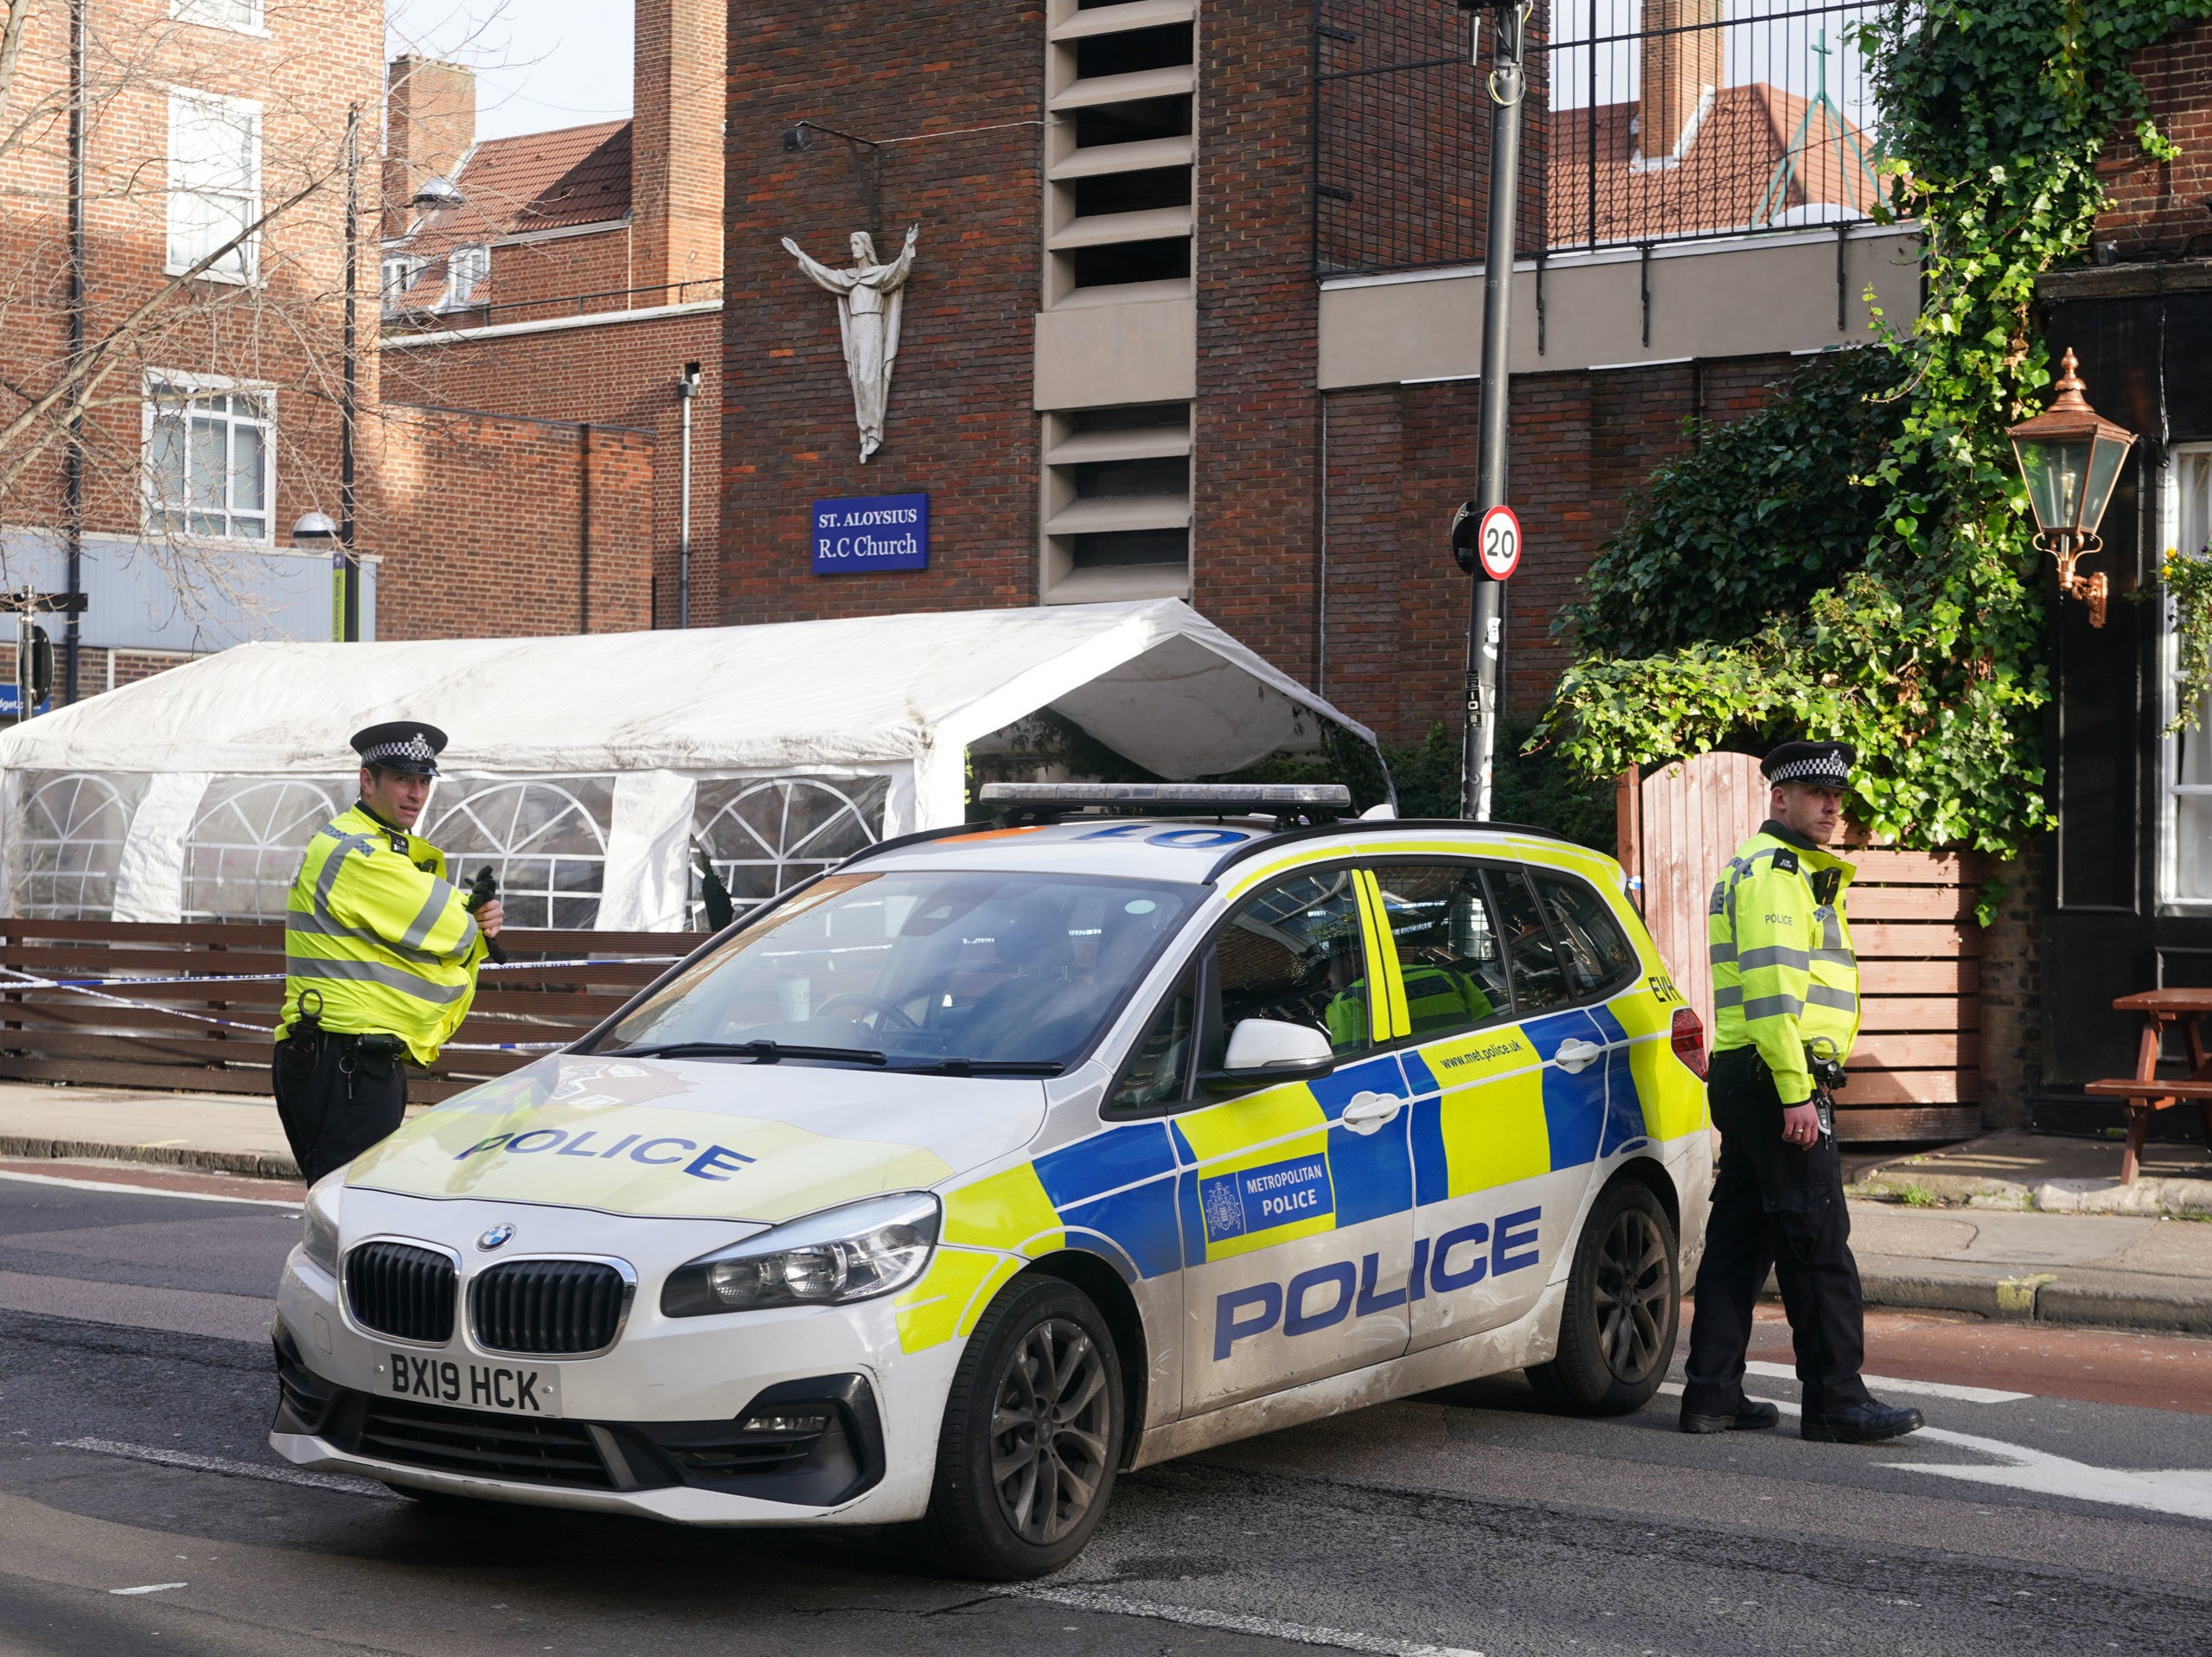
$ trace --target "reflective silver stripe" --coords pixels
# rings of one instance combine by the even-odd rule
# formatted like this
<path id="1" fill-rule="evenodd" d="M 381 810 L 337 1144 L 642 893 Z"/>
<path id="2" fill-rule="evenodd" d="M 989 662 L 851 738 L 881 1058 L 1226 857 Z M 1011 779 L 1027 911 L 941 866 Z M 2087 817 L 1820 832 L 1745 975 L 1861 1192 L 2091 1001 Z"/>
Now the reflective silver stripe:
<path id="1" fill-rule="evenodd" d="M 450 897 L 455 893 L 456 887 L 432 875 L 431 892 L 424 906 L 400 939 L 402 949 L 414 949 L 421 946 L 444 914 Z"/>
<path id="2" fill-rule="evenodd" d="M 1803 1014 L 1805 1003 L 1794 995 L 1779 995 L 1757 998 L 1743 1003 L 1743 1014 L 1747 1021 L 1777 1016 L 1799 1017 Z"/>
<path id="3" fill-rule="evenodd" d="M 355 849 L 373 854 L 373 843 L 366 837 L 346 833 L 331 826 L 321 830 L 321 835 L 339 841 L 339 848 L 327 857 L 318 876 L 314 896 L 316 912 L 327 915 L 331 893 L 346 856 Z"/>
<path id="4" fill-rule="evenodd" d="M 1709 942 L 1709 963 L 1715 966 L 1735 963 L 1737 958 L 1736 946 L 1732 941 Z"/>
<path id="5" fill-rule="evenodd" d="M 1831 909 L 1821 912 L 1824 924 L 1822 944 L 1827 950 L 1840 950 L 1844 944 L 1844 937 L 1840 922 L 1834 911 Z"/>
<path id="6" fill-rule="evenodd" d="M 1785 966 L 1802 970 L 1808 969 L 1810 958 L 1806 951 L 1786 945 L 1774 944 L 1743 951 L 1739 961 L 1742 969 L 1748 971 L 1767 967 Z"/>
<path id="7" fill-rule="evenodd" d="M 296 979 L 319 978 L 373 982 L 436 1005 L 450 1005 L 470 994 L 470 985 L 433 985 L 401 969 L 366 962 L 336 960 L 287 954 L 286 975 Z"/>
<path id="8" fill-rule="evenodd" d="M 1718 987 L 1714 991 L 1714 1005 L 1717 1010 L 1726 1008 L 1741 1007 L 1743 1003 L 1743 995 L 1741 987 Z"/>
<path id="9" fill-rule="evenodd" d="M 347 926 L 325 915 L 313 915 L 297 911 L 287 911 L 286 931 L 365 943 L 389 953 L 431 965 L 449 965 L 453 958 L 428 950 L 404 947 L 367 930 Z M 469 941 L 473 943 L 473 931 Z"/>
<path id="10" fill-rule="evenodd" d="M 1856 967 L 1856 959 L 1853 951 L 1847 948 L 1835 949 L 1817 949 L 1810 952 L 1810 963 Z"/>
<path id="11" fill-rule="evenodd" d="M 1857 1005 L 1857 997 L 1852 991 L 1815 983 L 1809 986 L 1806 1000 L 1808 1005 L 1829 1008 L 1846 1011 L 1855 1011 Z"/>

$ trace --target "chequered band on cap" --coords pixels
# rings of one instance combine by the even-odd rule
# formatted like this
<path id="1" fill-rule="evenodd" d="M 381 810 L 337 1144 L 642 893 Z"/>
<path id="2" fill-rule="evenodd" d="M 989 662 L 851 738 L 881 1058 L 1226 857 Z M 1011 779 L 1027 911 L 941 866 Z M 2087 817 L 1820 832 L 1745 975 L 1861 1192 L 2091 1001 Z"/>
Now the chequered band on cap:
<path id="1" fill-rule="evenodd" d="M 437 758 L 436 752 L 425 739 L 418 735 L 403 741 L 387 743 L 368 748 L 361 756 L 363 764 L 371 765 L 382 759 L 409 759 L 428 763 Z"/>
<path id="2" fill-rule="evenodd" d="M 1849 766 L 1839 753 L 1830 752 L 1787 763 L 1775 768 L 1768 777 L 1768 783 L 1775 784 L 1795 781 L 1816 780 L 1841 785 L 1847 784 L 1850 779 Z"/>

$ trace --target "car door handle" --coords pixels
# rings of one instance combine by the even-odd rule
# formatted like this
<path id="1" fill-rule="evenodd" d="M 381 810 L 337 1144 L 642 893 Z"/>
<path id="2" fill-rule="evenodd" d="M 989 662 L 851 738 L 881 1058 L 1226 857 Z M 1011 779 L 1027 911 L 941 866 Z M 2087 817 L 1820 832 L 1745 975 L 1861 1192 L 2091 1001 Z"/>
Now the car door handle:
<path id="1" fill-rule="evenodd" d="M 1578 1072 L 1601 1056 L 1604 1050 L 1601 1046 L 1578 1039 L 1570 1038 L 1561 1042 L 1553 1057 L 1558 1067 L 1571 1073 Z"/>
<path id="2" fill-rule="evenodd" d="M 1363 1136 L 1373 1134 L 1394 1119 L 1404 1103 L 1396 1097 L 1369 1091 L 1355 1095 L 1340 1115 L 1339 1122 L 1348 1131 Z"/>

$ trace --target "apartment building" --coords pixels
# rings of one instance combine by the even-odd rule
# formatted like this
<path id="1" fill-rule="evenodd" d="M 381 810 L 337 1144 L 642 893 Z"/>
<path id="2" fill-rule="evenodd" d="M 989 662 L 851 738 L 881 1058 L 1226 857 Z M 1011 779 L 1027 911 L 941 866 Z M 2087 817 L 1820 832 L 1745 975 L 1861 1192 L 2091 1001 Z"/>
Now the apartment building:
<path id="1" fill-rule="evenodd" d="M 1451 513 L 1474 487 L 1488 124 L 1465 13 L 1414 0 L 1010 0 L 951 36 L 937 8 L 895 0 L 848 27 L 793 0 L 770 0 L 731 35 L 723 424 L 724 614 L 737 620 L 1175 594 L 1396 741 L 1455 719 L 1467 592 L 1447 550 Z M 1801 20 L 1706 0 L 1646 0 L 1632 29 L 1594 35 L 1587 9 L 1540 8 L 1524 125 L 1512 339 L 1512 487 L 1530 553 L 1508 592 L 1508 697 L 1518 713 L 1540 707 L 1563 662 L 1549 630 L 1635 483 L 1695 440 L 1694 425 L 1757 408 L 1802 355 L 1871 337 L 1866 291 L 1893 317 L 1915 310 L 1917 243 L 1910 230 L 1876 225 L 1864 88 Z M 778 245 L 786 237 L 833 268 L 859 229 L 888 252 L 918 222 L 880 451 L 861 462 L 836 307 Z M 926 567 L 817 570 L 810 549 L 819 503 L 927 495 Z"/>
<path id="2" fill-rule="evenodd" d="M 87 608 L 63 637 L 62 693 L 90 694 L 245 637 L 330 637 L 329 548 L 293 541 L 291 527 L 309 510 L 338 511 L 348 156 L 374 157 L 382 10 L 361 0 L 307 0 L 278 8 L 257 0 L 86 0 L 74 42 L 70 7 L 19 8 L 22 27 L 0 147 L 0 559 L 7 587 L 84 593 Z M 372 355 L 358 362 L 357 396 L 376 397 Z"/>

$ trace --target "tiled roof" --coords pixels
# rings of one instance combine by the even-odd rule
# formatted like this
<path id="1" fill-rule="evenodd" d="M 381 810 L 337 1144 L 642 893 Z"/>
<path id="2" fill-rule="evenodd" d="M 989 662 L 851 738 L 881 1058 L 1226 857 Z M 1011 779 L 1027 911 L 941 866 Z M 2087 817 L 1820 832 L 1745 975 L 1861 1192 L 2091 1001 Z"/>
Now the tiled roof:
<path id="1" fill-rule="evenodd" d="M 465 204 L 426 214 L 406 245 L 407 252 L 435 259 L 456 245 L 487 242 L 505 235 L 620 220 L 630 209 L 631 182 L 631 123 L 626 119 L 486 141 L 476 145 L 455 181 Z"/>
<path id="2" fill-rule="evenodd" d="M 1810 100 L 1761 82 L 1718 90 L 1678 161 L 1638 161 L 1640 137 L 1631 130 L 1640 106 L 1628 102 L 1554 112 L 1550 131 L 1550 239 L 1554 246 L 1627 242 L 1736 228 L 1750 229 L 1870 215 L 1880 195 L 1868 170 L 1873 159 L 1866 136 L 1827 105 L 1818 106 L 1803 131 Z"/>

